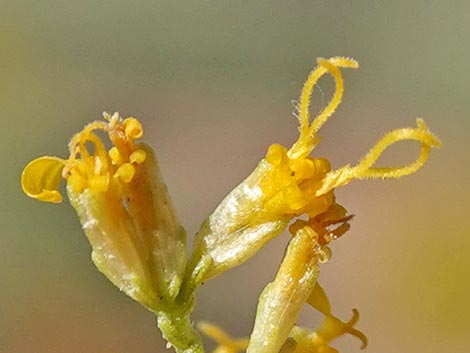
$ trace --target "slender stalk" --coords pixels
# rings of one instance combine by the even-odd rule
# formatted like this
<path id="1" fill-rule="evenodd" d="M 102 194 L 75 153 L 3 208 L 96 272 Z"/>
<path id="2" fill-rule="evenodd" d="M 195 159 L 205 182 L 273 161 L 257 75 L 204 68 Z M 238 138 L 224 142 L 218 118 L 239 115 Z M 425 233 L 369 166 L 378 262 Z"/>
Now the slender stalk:
<path id="1" fill-rule="evenodd" d="M 190 319 L 189 314 L 177 314 L 165 312 L 159 312 L 157 316 L 157 324 L 163 335 L 163 338 L 175 349 L 176 353 L 204 353 L 204 348 L 200 337 L 194 329 Z"/>

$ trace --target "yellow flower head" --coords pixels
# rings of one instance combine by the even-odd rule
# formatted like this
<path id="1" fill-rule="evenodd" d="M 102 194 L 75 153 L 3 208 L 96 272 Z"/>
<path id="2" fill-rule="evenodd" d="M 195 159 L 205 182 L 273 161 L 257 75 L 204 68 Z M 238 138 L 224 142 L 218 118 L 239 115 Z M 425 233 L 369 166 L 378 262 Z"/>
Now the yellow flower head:
<path id="1" fill-rule="evenodd" d="M 227 196 L 202 225 L 197 237 L 195 256 L 190 267 L 195 284 L 242 263 L 252 256 L 271 239 L 285 229 L 291 219 L 306 214 L 309 220 L 309 226 L 322 236 L 330 225 L 322 219 L 332 213 L 336 214 L 333 220 L 341 226 L 337 231 L 336 237 L 345 232 L 348 226 L 345 211 L 341 217 L 338 212 L 340 206 L 335 203 L 334 189 L 347 183 L 354 179 L 375 178 L 396 178 L 413 173 L 423 165 L 429 154 L 430 148 L 439 146 L 440 142 L 426 127 L 422 120 L 418 119 L 416 128 L 406 128 L 394 130 L 383 137 L 357 165 L 352 167 L 348 165 L 333 171 L 327 159 L 310 157 L 310 154 L 320 140 L 317 134 L 341 102 L 343 91 L 343 80 L 340 68 L 357 68 L 358 64 L 355 60 L 342 57 L 317 60 L 318 66 L 309 75 L 302 89 L 296 114 L 299 121 L 299 137 L 290 149 L 275 143 L 270 146 L 265 157 L 248 177 Z M 416 161 L 406 166 L 387 168 L 376 168 L 372 166 L 387 147 L 401 140 L 417 140 L 421 145 L 421 151 Z M 335 80 L 336 89 L 330 101 L 311 122 L 309 111 L 312 92 L 318 80 L 328 72 Z"/>
<path id="2" fill-rule="evenodd" d="M 105 113 L 103 121 L 92 122 L 72 138 L 69 144 L 70 157 L 66 160 L 55 157 L 41 157 L 29 163 L 25 168 L 22 175 L 22 188 L 27 195 L 42 201 L 53 202 L 60 202 L 62 197 L 59 191 L 60 182 L 63 177 L 67 181 L 68 197 L 79 217 L 93 250 L 92 257 L 96 265 L 113 283 L 127 294 L 152 310 L 160 310 L 165 303 L 177 295 L 182 279 L 186 259 L 185 250 L 185 233 L 177 219 L 164 183 L 160 175 L 155 157 L 152 150 L 148 145 L 136 142 L 144 133 L 139 121 L 132 117 L 123 119 L 116 113 L 111 116 Z M 112 145 L 108 150 L 100 137 L 103 133 L 107 135 Z"/>

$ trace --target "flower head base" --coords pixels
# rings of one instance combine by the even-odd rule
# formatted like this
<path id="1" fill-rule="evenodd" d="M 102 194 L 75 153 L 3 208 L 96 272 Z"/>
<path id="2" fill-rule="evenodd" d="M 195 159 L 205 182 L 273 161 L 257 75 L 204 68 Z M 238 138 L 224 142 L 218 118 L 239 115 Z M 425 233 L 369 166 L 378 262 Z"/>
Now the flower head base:
<path id="1" fill-rule="evenodd" d="M 144 134 L 140 121 L 134 118 L 121 119 L 117 113 L 111 116 L 104 112 L 104 121 L 96 121 L 89 124 L 72 138 L 69 144 L 70 157 L 66 160 L 55 157 L 40 157 L 27 165 L 22 174 L 22 187 L 26 194 L 41 201 L 60 202 L 62 198 L 58 190 L 61 178 L 66 179 L 68 196 L 79 217 L 93 250 L 92 257 L 96 265 L 114 284 L 133 298 L 154 311 L 160 310 L 177 295 L 181 284 L 186 260 L 185 249 L 185 233 L 176 217 L 165 185 L 160 175 L 155 157 L 151 148 L 145 144 L 134 142 Z M 108 151 L 98 134 L 105 132 L 113 145 Z"/>

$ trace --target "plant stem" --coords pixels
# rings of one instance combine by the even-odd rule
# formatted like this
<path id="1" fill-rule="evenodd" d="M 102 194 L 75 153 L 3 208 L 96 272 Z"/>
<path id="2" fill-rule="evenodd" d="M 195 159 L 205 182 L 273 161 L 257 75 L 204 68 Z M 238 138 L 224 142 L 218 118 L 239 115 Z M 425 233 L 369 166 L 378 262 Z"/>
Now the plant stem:
<path id="1" fill-rule="evenodd" d="M 179 314 L 164 312 L 159 312 L 157 316 L 157 324 L 163 335 L 163 337 L 174 348 L 177 353 L 204 353 L 204 348 L 201 339 L 192 326 L 189 314 Z"/>

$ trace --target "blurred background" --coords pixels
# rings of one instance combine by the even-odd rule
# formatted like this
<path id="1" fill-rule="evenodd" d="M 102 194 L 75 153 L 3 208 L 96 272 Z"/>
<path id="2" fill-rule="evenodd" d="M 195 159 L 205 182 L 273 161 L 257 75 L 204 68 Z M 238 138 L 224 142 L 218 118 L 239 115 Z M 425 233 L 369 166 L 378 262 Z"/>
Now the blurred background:
<path id="1" fill-rule="evenodd" d="M 303 82 L 318 56 L 344 55 L 356 58 L 362 66 L 358 71 L 344 70 L 346 89 L 342 106 L 320 132 L 324 138 L 314 155 L 328 157 L 335 168 L 358 160 L 386 132 L 397 127 L 414 126 L 416 117 L 422 117 L 445 144 L 416 175 L 393 181 L 355 182 L 337 191 L 337 200 L 356 216 L 348 233 L 332 245 L 333 257 L 322 269 L 320 281 L 330 295 L 336 315 L 348 320 L 354 306 L 362 312 L 358 326 L 370 337 L 368 352 L 468 352 L 470 345 L 470 223 L 469 210 L 470 162 L 468 146 L 470 128 L 469 69 L 470 2 L 466 1 L 153 1 L 48 1 L 2 0 L 0 19 L 0 116 L 3 128 L 1 140 L 0 267 L 0 353 L 53 353 L 57 352 L 144 353 L 166 352 L 152 315 L 117 290 L 92 266 L 90 248 L 72 207 L 66 202 L 60 205 L 40 203 L 22 195 L 19 182 L 23 166 L 40 155 L 67 156 L 66 145 L 71 136 L 92 119 L 99 119 L 103 110 L 139 117 L 145 126 L 145 141 L 154 146 L 177 210 L 190 238 L 217 203 L 254 168 L 272 142 L 290 145 L 297 137 L 292 100 L 296 100 Z M 259 293 L 274 275 L 290 235 L 283 233 L 248 263 L 206 283 L 200 292 L 193 318 L 211 320 L 238 337 L 250 334 Z M 411 162 L 420 150 L 414 143 L 402 143 L 388 150 L 381 161 L 385 165 Z M 313 111 L 329 100 L 332 84 L 326 77 L 315 94 Z M 359 342 L 353 337 L 344 337 L 333 344 L 342 352 L 359 352 Z M 298 323 L 312 327 L 321 321 L 320 314 L 306 307 Z"/>

